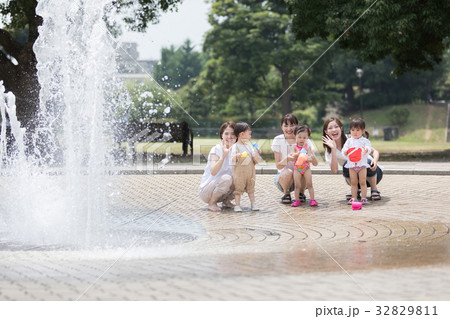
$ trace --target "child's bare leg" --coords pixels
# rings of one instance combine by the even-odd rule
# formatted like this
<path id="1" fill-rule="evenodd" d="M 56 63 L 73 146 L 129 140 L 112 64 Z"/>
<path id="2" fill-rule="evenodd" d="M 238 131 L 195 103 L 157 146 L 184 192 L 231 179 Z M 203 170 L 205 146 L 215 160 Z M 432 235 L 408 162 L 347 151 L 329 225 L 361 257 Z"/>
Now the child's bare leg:
<path id="1" fill-rule="evenodd" d="M 251 204 L 254 204 L 255 202 L 255 194 L 253 191 L 252 193 L 248 193 L 248 194 Z"/>
<path id="2" fill-rule="evenodd" d="M 352 199 L 356 200 L 357 196 L 358 188 L 358 174 L 355 170 L 351 169 L 349 169 L 350 180 L 351 188 Z"/>
<path id="3" fill-rule="evenodd" d="M 223 202 L 222 207 L 227 208 L 234 208 L 235 205 L 230 201 L 234 199 L 234 194 L 231 193 L 230 195 L 225 198 Z"/>
<path id="4" fill-rule="evenodd" d="M 294 191 L 294 195 L 296 200 L 299 200 L 300 198 L 300 194 L 302 186 L 301 183 L 301 174 L 298 170 L 294 170 L 294 185 L 295 183 Z"/>
<path id="5" fill-rule="evenodd" d="M 367 169 L 365 168 L 363 168 L 359 171 L 358 176 L 359 182 L 361 190 L 361 198 L 364 199 L 367 197 L 367 183 L 366 185 Z"/>
<path id="6" fill-rule="evenodd" d="M 236 206 L 240 206 L 240 201 L 241 195 L 235 194 L 235 202 Z"/>
<path id="7" fill-rule="evenodd" d="M 305 194 L 306 186 L 307 188 L 304 175 L 300 174 L 300 189 L 299 193 Z"/>
<path id="8" fill-rule="evenodd" d="M 312 182 L 312 173 L 310 169 L 307 169 L 303 176 L 304 176 L 304 186 L 308 189 L 310 197 L 310 199 L 314 199 L 314 190 Z"/>

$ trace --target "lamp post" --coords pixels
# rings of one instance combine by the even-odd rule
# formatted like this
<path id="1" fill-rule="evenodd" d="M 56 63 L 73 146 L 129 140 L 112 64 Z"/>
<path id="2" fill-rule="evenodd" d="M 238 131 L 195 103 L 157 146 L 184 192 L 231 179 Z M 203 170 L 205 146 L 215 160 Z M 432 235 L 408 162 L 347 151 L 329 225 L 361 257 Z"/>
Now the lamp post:
<path id="1" fill-rule="evenodd" d="M 359 79 L 359 85 L 360 97 L 359 95 L 360 101 L 360 113 L 362 119 L 363 117 L 363 112 L 362 95 L 362 78 L 364 71 L 360 68 L 356 68 L 356 74 Z"/>

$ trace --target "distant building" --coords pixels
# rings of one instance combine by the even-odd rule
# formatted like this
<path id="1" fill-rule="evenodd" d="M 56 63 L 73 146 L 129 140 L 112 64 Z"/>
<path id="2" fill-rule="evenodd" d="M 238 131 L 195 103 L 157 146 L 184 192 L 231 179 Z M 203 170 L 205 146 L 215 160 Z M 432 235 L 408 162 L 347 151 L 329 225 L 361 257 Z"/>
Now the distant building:
<path id="1" fill-rule="evenodd" d="M 128 79 L 132 79 L 138 81 L 142 81 L 149 78 L 153 71 L 154 65 L 159 61 L 153 60 L 139 60 L 139 54 L 137 50 L 137 43 L 131 42 L 121 42 L 117 48 L 117 62 L 119 74 L 120 77 Z"/>

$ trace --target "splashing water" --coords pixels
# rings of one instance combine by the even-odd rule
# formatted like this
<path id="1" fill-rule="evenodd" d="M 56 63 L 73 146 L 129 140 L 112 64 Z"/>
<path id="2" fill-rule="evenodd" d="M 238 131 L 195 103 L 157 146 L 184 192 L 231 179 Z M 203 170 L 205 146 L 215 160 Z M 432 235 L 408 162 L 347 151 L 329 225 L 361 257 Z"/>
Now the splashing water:
<path id="1" fill-rule="evenodd" d="M 95 245 L 102 236 L 105 215 L 108 210 L 105 191 L 106 179 L 105 169 L 108 161 L 107 148 L 111 119 L 116 102 L 110 95 L 117 88 L 115 58 L 115 52 L 102 18 L 107 0 L 39 0 L 36 12 L 45 20 L 39 30 L 39 37 L 34 46 L 37 61 L 38 77 L 41 85 L 38 124 L 32 140 L 35 154 L 25 157 L 24 132 L 15 115 L 15 102 L 12 93 L 5 94 L 1 84 L 0 100 L 2 120 L 1 141 L 2 177 L 0 210 L 4 212 L 0 217 L 0 232 L 5 227 L 6 236 L 12 240 L 42 244 L 52 244 Z M 13 154 L 6 155 L 6 128 L 7 116 L 16 142 Z M 63 165 L 57 175 L 49 173 L 51 166 L 62 161 Z M 45 145 L 45 151 L 38 145 Z"/>

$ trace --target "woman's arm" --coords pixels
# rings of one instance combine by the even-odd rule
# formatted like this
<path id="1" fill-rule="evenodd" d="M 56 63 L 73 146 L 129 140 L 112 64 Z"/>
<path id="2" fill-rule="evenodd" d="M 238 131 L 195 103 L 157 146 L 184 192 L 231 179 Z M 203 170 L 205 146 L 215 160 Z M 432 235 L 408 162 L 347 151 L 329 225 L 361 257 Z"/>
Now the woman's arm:
<path id="1" fill-rule="evenodd" d="M 279 170 L 283 169 L 286 165 L 287 165 L 288 161 L 294 161 L 294 157 L 290 153 L 287 157 L 283 158 L 282 159 L 282 154 L 279 152 L 274 151 L 276 167 Z"/>
<path id="2" fill-rule="evenodd" d="M 211 175 L 214 176 L 219 172 L 223 164 L 225 158 L 223 155 L 220 159 L 219 156 L 216 154 L 211 154 L 210 157 L 211 165 L 210 167 Z"/>
<path id="3" fill-rule="evenodd" d="M 312 163 L 315 167 L 316 166 L 318 165 L 318 161 L 316 157 L 313 152 L 308 151 L 308 162 Z"/>
<path id="4" fill-rule="evenodd" d="M 376 149 L 372 147 L 372 150 L 373 160 L 371 164 L 371 170 L 376 170 L 378 161 L 379 159 L 379 153 Z"/>
<path id="5" fill-rule="evenodd" d="M 338 171 L 338 163 L 336 151 L 336 148 L 332 148 L 334 149 L 331 149 L 331 155 L 330 153 L 331 159 L 330 163 L 329 165 L 331 170 L 333 174 L 336 174 Z"/>
<path id="6" fill-rule="evenodd" d="M 329 153 L 331 157 L 331 160 L 329 164 L 331 170 L 333 174 L 336 174 L 338 171 L 338 162 L 337 158 L 336 149 L 337 149 L 336 142 L 333 140 L 328 136 L 324 136 L 323 138 L 322 136 L 323 143 L 330 147 L 331 152 Z M 325 151 L 327 154 L 327 150 L 325 147 Z"/>

